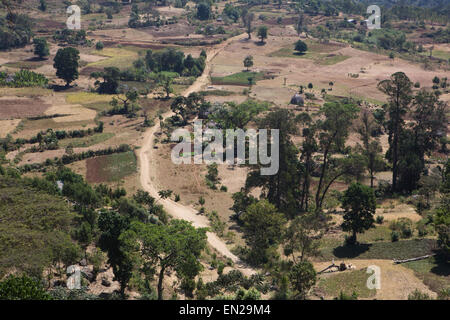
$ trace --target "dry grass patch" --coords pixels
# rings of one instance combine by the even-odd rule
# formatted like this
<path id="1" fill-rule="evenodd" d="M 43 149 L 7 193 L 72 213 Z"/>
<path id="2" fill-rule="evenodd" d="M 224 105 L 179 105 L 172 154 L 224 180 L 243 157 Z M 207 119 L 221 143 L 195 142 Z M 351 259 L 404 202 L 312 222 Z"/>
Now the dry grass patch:
<path id="1" fill-rule="evenodd" d="M 341 291 L 347 295 L 352 295 L 354 291 L 359 298 L 373 298 L 376 294 L 376 290 L 367 288 L 366 284 L 368 276 L 365 269 L 359 269 L 361 270 L 346 271 L 344 272 L 331 274 L 323 276 L 319 281 L 318 288 L 326 297 L 331 298 L 338 297 Z"/>
<path id="2" fill-rule="evenodd" d="M 22 120 L 18 119 L 13 119 L 15 120 L 0 120 L 0 138 L 4 137 L 8 134 L 15 129 L 20 122 Z"/>
<path id="3" fill-rule="evenodd" d="M 127 68 L 132 66 L 133 61 L 137 60 L 138 56 L 136 52 L 128 50 L 121 48 L 106 48 L 100 51 L 92 52 L 98 55 L 107 57 L 107 59 L 102 60 L 89 63 L 86 67 L 99 67 L 103 68 L 108 67 L 117 67 L 122 69 Z"/>

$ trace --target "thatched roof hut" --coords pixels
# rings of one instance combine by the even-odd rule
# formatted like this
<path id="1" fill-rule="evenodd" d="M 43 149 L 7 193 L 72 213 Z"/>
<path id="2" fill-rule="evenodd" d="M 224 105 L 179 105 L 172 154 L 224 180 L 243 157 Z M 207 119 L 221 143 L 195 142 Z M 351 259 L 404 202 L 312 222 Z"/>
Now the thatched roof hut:
<path id="1" fill-rule="evenodd" d="M 304 104 L 304 100 L 302 96 L 298 93 L 296 93 L 291 99 L 290 104 L 296 105 L 299 106 L 303 106 Z"/>

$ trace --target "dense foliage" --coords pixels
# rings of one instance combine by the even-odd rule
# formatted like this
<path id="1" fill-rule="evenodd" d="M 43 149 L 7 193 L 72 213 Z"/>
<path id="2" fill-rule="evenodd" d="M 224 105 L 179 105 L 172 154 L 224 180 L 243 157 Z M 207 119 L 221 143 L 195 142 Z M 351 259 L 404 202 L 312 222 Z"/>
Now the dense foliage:
<path id="1" fill-rule="evenodd" d="M 32 22 L 29 16 L 22 14 L 9 13 L 4 17 L 0 17 L 0 50 L 11 49 L 11 48 L 22 47 L 29 43 L 31 39 L 33 34 L 31 29 L 32 25 Z"/>
<path id="2" fill-rule="evenodd" d="M 37 73 L 27 70 L 23 69 L 18 71 L 13 75 L 9 75 L 5 72 L 0 72 L 0 87 L 3 86 L 19 88 L 24 87 L 46 87 L 48 83 L 48 79 L 42 74 Z"/>

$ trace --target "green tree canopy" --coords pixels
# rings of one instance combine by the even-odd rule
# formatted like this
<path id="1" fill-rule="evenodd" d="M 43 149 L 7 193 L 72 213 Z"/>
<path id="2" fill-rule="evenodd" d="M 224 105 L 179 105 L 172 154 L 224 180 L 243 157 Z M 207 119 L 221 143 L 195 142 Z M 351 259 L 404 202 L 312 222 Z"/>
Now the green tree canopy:
<path id="1" fill-rule="evenodd" d="M 46 291 L 40 281 L 31 278 L 25 275 L 20 276 L 10 275 L 5 279 L 0 282 L 0 300 L 52 300 L 50 295 Z"/>
<path id="2" fill-rule="evenodd" d="M 282 239 L 284 228 L 286 221 L 283 214 L 279 213 L 274 205 L 265 200 L 260 201 L 250 205 L 245 213 L 240 216 L 243 224 L 244 237 L 248 246 L 250 247 L 250 251 L 248 259 L 253 264 L 258 265 L 268 261 L 268 250 L 272 247 L 276 247 Z"/>
<path id="3" fill-rule="evenodd" d="M 202 270 L 202 266 L 199 260 L 202 250 L 206 247 L 206 229 L 197 229 L 190 224 L 192 223 L 182 220 L 171 220 L 168 225 L 156 225 L 133 222 L 131 228 L 137 235 L 139 240 L 142 244 L 142 255 L 144 260 L 144 264 L 148 264 L 154 268 L 158 268 L 159 272 L 158 283 L 158 299 L 163 300 L 163 282 L 166 270 L 174 270 L 180 279 L 193 279 Z"/>
<path id="4" fill-rule="evenodd" d="M 211 17 L 211 8 L 210 4 L 205 2 L 202 2 L 197 5 L 197 18 L 200 20 L 209 20 Z"/>
<path id="5" fill-rule="evenodd" d="M 308 49 L 307 44 L 301 40 L 298 40 L 295 44 L 295 51 L 300 52 L 298 53 L 303 53 L 307 51 Z"/>
<path id="6" fill-rule="evenodd" d="M 357 233 L 362 233 L 374 226 L 374 216 L 376 208 L 376 201 L 373 189 L 359 183 L 352 183 L 343 195 L 342 204 L 344 211 L 344 221 L 342 224 L 342 230 L 352 232 L 351 242 L 356 244 Z"/>
<path id="7" fill-rule="evenodd" d="M 45 38 L 35 38 L 33 39 L 34 47 L 34 54 L 40 57 L 41 59 L 45 57 L 49 56 L 49 49 L 48 44 Z"/>
<path id="8" fill-rule="evenodd" d="M 53 67 L 57 70 L 56 74 L 59 78 L 64 80 L 66 82 L 66 86 L 69 86 L 71 82 L 77 79 L 79 75 L 78 70 L 80 57 L 79 52 L 76 48 L 69 47 L 65 47 L 67 48 L 59 49 L 54 59 Z"/>
<path id="9" fill-rule="evenodd" d="M 294 266 L 291 270 L 289 274 L 289 280 L 297 298 L 305 299 L 307 294 L 310 289 L 316 282 L 316 273 L 313 266 L 310 262 L 306 261 L 302 261 Z"/>
<path id="10" fill-rule="evenodd" d="M 249 55 L 250 56 L 246 56 L 243 62 L 245 68 L 246 66 L 248 72 L 249 68 L 253 66 L 253 56 Z"/>
<path id="11" fill-rule="evenodd" d="M 268 35 L 268 27 L 266 26 L 261 26 L 258 28 L 257 35 L 260 39 L 261 43 L 264 43 L 264 40 L 267 39 Z"/>

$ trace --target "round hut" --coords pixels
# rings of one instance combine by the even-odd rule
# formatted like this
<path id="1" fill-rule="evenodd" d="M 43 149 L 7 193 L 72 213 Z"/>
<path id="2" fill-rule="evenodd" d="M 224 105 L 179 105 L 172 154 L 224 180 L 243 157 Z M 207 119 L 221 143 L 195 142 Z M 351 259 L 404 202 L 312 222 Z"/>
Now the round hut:
<path id="1" fill-rule="evenodd" d="M 304 100 L 302 96 L 298 93 L 297 93 L 291 98 L 290 103 L 290 104 L 294 105 L 298 107 L 303 107 L 304 105 Z"/>

